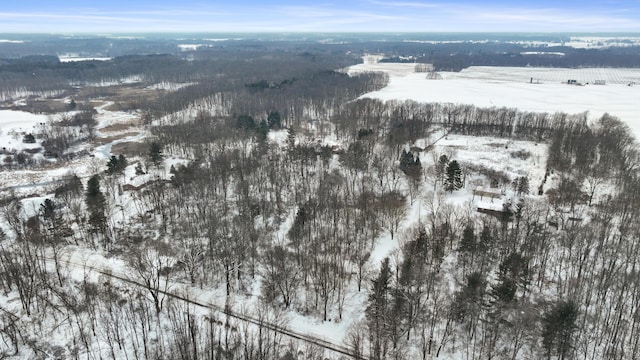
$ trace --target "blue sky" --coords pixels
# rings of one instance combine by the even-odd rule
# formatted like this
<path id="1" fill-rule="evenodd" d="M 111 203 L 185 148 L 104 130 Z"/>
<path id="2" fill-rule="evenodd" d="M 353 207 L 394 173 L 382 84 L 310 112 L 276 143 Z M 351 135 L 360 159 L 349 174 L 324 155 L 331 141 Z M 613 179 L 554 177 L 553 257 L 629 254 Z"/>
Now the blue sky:
<path id="1" fill-rule="evenodd" d="M 525 2 L 493 0 L 483 1 L 460 0 L 442 1 L 399 1 L 377 0 L 308 1 L 278 0 L 274 1 L 240 0 L 231 1 L 165 0 L 109 0 L 95 1 L 61 0 L 4 0 L 0 11 L 0 32 L 36 33 L 49 32 L 106 32 L 110 33 L 127 32 L 376 32 L 463 32 L 471 31 L 520 32 L 640 32 L 640 1 L 544 0 Z"/>

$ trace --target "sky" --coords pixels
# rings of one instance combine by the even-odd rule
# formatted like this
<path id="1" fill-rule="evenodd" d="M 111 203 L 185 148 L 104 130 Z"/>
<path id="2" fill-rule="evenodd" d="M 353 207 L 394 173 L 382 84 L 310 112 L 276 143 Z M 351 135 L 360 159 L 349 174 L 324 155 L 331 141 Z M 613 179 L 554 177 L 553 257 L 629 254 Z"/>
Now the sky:
<path id="1" fill-rule="evenodd" d="M 431 1 L 348 0 L 312 1 L 277 0 L 273 1 L 249 0 L 215 1 L 187 0 L 114 0 L 92 1 L 66 0 L 4 0 L 0 10 L 0 33 L 58 33 L 197 32 L 640 32 L 640 1 L 544 0 L 522 2 L 501 0 L 475 1 L 471 0 Z"/>

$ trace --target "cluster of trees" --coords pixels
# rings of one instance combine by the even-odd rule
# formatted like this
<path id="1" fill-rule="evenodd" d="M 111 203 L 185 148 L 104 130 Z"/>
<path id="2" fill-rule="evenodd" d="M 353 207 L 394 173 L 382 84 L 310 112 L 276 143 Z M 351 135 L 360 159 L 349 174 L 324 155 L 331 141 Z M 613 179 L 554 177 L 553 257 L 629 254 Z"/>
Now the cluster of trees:
<path id="1" fill-rule="evenodd" d="M 324 350 L 317 346 L 292 341 L 275 330 L 273 326 L 282 325 L 280 315 L 264 306 L 249 312 L 238 313 L 243 317 L 254 319 L 254 323 L 249 324 L 211 309 L 203 309 L 184 300 L 171 297 L 164 298 L 162 311 L 158 312 L 148 297 L 152 288 L 127 284 L 99 274 L 88 264 L 71 264 L 57 252 L 50 254 L 48 250 L 53 239 L 49 238 L 47 207 L 39 216 L 38 223 L 20 232 L 20 241 L 10 245 L 3 243 L 0 249 L 0 284 L 3 292 L 15 293 L 20 300 L 21 313 L 12 307 L 2 307 L 0 335 L 2 342 L 0 354 L 5 357 L 40 357 L 74 358 L 100 353 L 111 358 L 128 358 L 216 359 L 229 358 L 281 359 L 291 358 L 292 354 L 303 353 L 311 359 L 324 359 Z M 156 259 L 148 258 L 151 261 L 138 269 L 146 274 Z M 85 275 L 84 279 L 74 276 L 79 270 Z"/>
<path id="2" fill-rule="evenodd" d="M 215 82 L 204 81 L 171 93 L 159 101 L 155 100 L 142 103 L 140 107 L 152 115 L 152 117 L 165 119 L 169 123 L 188 122 L 194 113 L 209 117 L 248 115 L 258 119 L 264 119 L 274 112 L 279 113 L 279 126 L 301 126 L 308 120 L 327 121 L 343 103 L 340 99 L 351 100 L 367 92 L 379 89 L 385 86 L 388 81 L 388 76 L 381 73 L 366 73 L 351 77 L 341 72 L 322 69 L 322 65 L 327 66 L 331 64 L 313 63 L 313 69 L 307 69 L 308 64 L 299 62 L 306 59 L 292 58 L 289 66 L 271 63 L 248 69 L 237 77 L 250 79 L 266 75 L 262 72 L 268 70 L 270 76 L 278 79 L 289 75 L 289 73 L 280 75 L 281 68 L 291 71 L 299 71 L 298 80 L 285 87 L 266 88 L 259 91 L 255 91 L 241 84 L 233 77 L 216 79 Z M 259 68 L 261 73 L 255 73 Z M 185 113 L 181 110 L 190 110 Z M 206 113 L 201 112 L 206 108 Z"/>
<path id="3" fill-rule="evenodd" d="M 535 141 L 546 141 L 559 134 L 572 133 L 573 129 L 586 126 L 586 114 L 569 115 L 564 113 L 543 113 L 525 112 L 512 108 L 483 108 L 471 105 L 444 103 L 419 103 L 411 100 L 403 101 L 387 101 L 365 98 L 345 104 L 332 118 L 337 127 L 336 132 L 341 138 L 352 139 L 359 129 L 371 129 L 377 138 L 386 138 L 389 142 L 402 145 L 428 135 L 433 126 L 438 125 L 445 127 L 449 132 L 466 135 L 505 137 Z"/>
<path id="4" fill-rule="evenodd" d="M 411 151 L 407 152 L 404 148 L 400 157 L 399 166 L 402 171 L 407 175 L 411 177 L 420 177 L 422 173 L 422 167 L 418 153 L 414 157 L 414 155 Z"/>
<path id="5" fill-rule="evenodd" d="M 30 167 L 47 161 L 46 159 L 34 157 L 35 154 L 41 153 L 46 158 L 71 158 L 77 154 L 68 151 L 69 147 L 95 138 L 95 127 L 96 123 L 95 118 L 96 112 L 94 108 L 88 109 L 83 105 L 83 110 L 79 111 L 73 115 L 63 114 L 55 117 L 51 117 L 47 122 L 37 125 L 34 132 L 24 134 L 22 138 L 22 142 L 28 144 L 40 143 L 41 147 L 31 147 L 21 150 L 2 148 L 0 152 L 4 157 L 3 162 L 0 166 L 0 168 L 10 169 Z"/>
<path id="6" fill-rule="evenodd" d="M 598 358 L 631 359 L 640 357 L 639 255 L 640 187 L 637 171 L 640 161 L 630 129 L 608 114 L 590 125 L 580 116 L 525 113 L 510 109 L 483 109 L 464 105 L 352 100 L 385 84 L 385 76 L 369 74 L 353 77 L 328 69 L 354 61 L 348 56 L 333 58 L 324 53 L 285 53 L 270 57 L 252 49 L 241 52 L 195 53 L 192 78 L 209 79 L 142 104 L 150 119 L 174 113 L 152 129 L 153 136 L 143 157 L 112 156 L 100 172 L 85 179 L 72 176 L 56 186 L 53 198 L 44 199 L 35 216 L 26 216 L 21 201 L 12 196 L 0 201 L 3 223 L 0 244 L 0 293 L 14 301 L 10 308 L 0 308 L 0 356 L 71 357 L 100 352 L 114 358 L 131 357 L 292 359 L 301 351 L 310 358 L 324 358 L 323 350 L 284 339 L 272 325 L 283 326 L 280 311 L 293 311 L 324 321 L 346 321 L 347 314 L 360 311 L 366 316 L 350 330 L 346 342 L 355 358 L 396 359 L 460 356 L 467 358 Z M 429 138 L 437 127 L 449 132 L 549 141 L 549 185 L 541 186 L 542 196 L 531 196 L 527 176 L 512 179 L 496 170 L 489 175 L 512 187 L 524 200 L 510 207 L 508 216 L 492 217 L 477 213 L 472 206 L 448 204 L 447 193 L 464 188 L 464 176 L 478 169 L 437 153 L 433 144 L 422 150 L 414 146 L 417 139 Z M 231 319 L 230 311 L 212 313 L 169 294 L 177 283 L 195 288 L 223 290 L 231 310 L 232 300 L 260 288 L 260 306 L 251 323 Z M 98 250 L 125 260 L 128 285 L 101 269 L 84 268 L 84 280 L 74 276 L 82 264 L 70 264 L 61 251 L 68 244 Z M 96 127 L 91 112 L 48 125 L 44 140 L 68 139 L 55 149 L 60 152 Z M 182 61 L 171 56 L 122 58 L 118 63 L 140 72 L 145 59 L 170 73 Z M 129 159 L 146 182 L 138 187 L 122 187 Z M 383 262 L 372 261 L 376 244 L 381 239 L 399 246 Z M 55 332 L 65 335 L 55 343 L 40 334 Z M 184 160 L 164 169 L 168 154 Z M 323 140 L 334 133 L 340 143 L 332 147 Z M 185 79 L 188 71 L 182 68 L 175 78 Z M 280 130 L 276 142 L 265 135 Z M 90 275 L 98 269 L 104 274 L 97 280 Z M 607 183 L 608 196 L 599 196 Z"/>
<path id="7" fill-rule="evenodd" d="M 452 351 L 466 358 L 569 358 L 602 354 L 619 359 L 633 359 L 640 350 L 636 335 L 630 336 L 638 324 L 634 319 L 638 311 L 636 299 L 629 297 L 640 284 L 630 281 L 628 270 L 635 275 L 638 267 L 625 263 L 635 256 L 626 250 L 637 251 L 637 237 L 626 235 L 625 239 L 620 238 L 617 230 L 604 223 L 574 224 L 560 231 L 549 226 L 546 215 L 551 204 L 527 200 L 513 220 L 469 217 L 461 209 L 446 206 L 429 215 L 425 224 L 405 236 L 401 253 L 383 261 L 378 273 L 371 281 L 367 308 L 366 330 L 354 330 L 350 340 L 355 353 L 368 354 L 375 359 L 397 359 L 439 357 Z M 624 217 L 629 215 L 620 203 L 606 202 L 596 213 L 613 211 Z M 602 246 L 616 247 L 622 245 L 625 249 L 607 251 L 608 255 L 601 253 Z M 546 290 L 554 293 L 550 296 L 540 297 Z M 457 285 L 452 289 L 450 285 L 452 275 Z M 622 278 L 608 284 L 616 275 Z"/>
<path id="8" fill-rule="evenodd" d="M 107 166 L 106 173 L 110 174 L 114 174 L 121 173 L 124 171 L 127 166 L 128 163 L 126 158 L 122 153 L 118 156 L 112 155 L 108 162 L 107 161 Z"/>
<path id="9" fill-rule="evenodd" d="M 40 131 L 40 136 L 42 140 L 41 144 L 47 157 L 58 157 L 73 156 L 66 151 L 72 146 L 95 138 L 95 126 L 97 123 L 95 119 L 97 113 L 95 109 L 85 109 L 71 116 L 64 114 L 56 118 L 52 118 L 47 123 L 43 125 Z"/>

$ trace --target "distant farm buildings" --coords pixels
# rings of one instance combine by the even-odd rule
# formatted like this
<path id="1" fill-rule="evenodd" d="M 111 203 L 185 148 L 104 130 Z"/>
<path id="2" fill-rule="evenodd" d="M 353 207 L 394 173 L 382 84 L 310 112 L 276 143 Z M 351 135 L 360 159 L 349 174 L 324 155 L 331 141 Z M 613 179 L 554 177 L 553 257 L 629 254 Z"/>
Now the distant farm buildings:
<path id="1" fill-rule="evenodd" d="M 581 86 L 586 85 L 574 79 L 568 79 L 566 83 L 570 85 L 576 85 Z M 594 85 L 606 85 L 606 80 L 598 79 L 599 80 L 595 80 L 591 83 Z M 588 85 L 589 83 L 587 82 L 586 84 Z"/>

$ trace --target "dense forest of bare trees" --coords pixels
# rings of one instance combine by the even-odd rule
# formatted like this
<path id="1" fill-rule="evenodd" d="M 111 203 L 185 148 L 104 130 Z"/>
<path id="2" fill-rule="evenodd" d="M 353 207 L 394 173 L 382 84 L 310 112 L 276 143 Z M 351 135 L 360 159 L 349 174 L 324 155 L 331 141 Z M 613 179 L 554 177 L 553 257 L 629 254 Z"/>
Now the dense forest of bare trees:
<path id="1" fill-rule="evenodd" d="M 103 64 L 21 64 L 27 69 L 46 69 L 47 87 L 30 91 L 70 91 L 86 102 L 69 84 L 100 82 L 143 73 L 145 82 L 190 82 L 189 86 L 154 97 L 142 97 L 122 105 L 139 114 L 151 133 L 142 151 L 114 154 L 91 178 L 66 177 L 49 189 L 52 194 L 33 213 L 15 193 L 0 202 L 0 358 L 257 359 L 318 359 L 348 356 L 364 359 L 448 358 L 453 354 L 464 359 L 578 358 L 634 359 L 640 357 L 640 192 L 637 143 L 626 124 L 607 114 L 591 124 L 584 115 L 529 113 L 515 109 L 358 99 L 360 95 L 384 87 L 389 78 L 381 74 L 346 75 L 338 69 L 355 62 L 353 55 L 298 51 L 254 51 L 201 51 L 189 62 L 172 55 L 127 57 Z M 529 184 L 528 178 L 484 173 L 456 159 L 453 153 L 439 153 L 434 143 L 417 150 L 414 142 L 451 134 L 495 137 L 534 142 L 549 148 L 543 184 Z M 513 187 L 518 199 L 497 216 L 479 213 L 472 206 L 450 203 L 447 198 L 466 185 L 462 176 L 477 173 Z M 328 323 L 353 322 L 337 354 L 325 346 L 286 335 L 288 313 Z M 46 126 L 43 137 L 62 154 L 71 142 L 92 141 L 95 119 L 88 108 Z M 111 268 L 73 255 L 79 253 L 98 253 L 116 266 Z M 124 171 L 131 169 L 148 180 L 140 186 L 126 186 Z M 374 258 L 379 240 L 393 242 L 395 249 L 381 259 Z M 17 91 L 17 77 L 1 90 Z M 413 209 L 427 209 L 416 217 Z"/>

